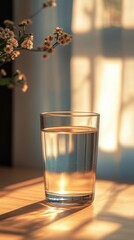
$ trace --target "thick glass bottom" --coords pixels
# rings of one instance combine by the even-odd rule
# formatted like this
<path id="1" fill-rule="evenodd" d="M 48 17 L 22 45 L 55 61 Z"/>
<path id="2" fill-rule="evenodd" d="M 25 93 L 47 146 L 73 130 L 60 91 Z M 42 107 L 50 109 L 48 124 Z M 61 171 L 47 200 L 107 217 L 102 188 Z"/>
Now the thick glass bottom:
<path id="1" fill-rule="evenodd" d="M 69 194 L 65 195 L 57 194 L 46 192 L 46 202 L 51 205 L 58 206 L 66 207 L 67 205 L 67 207 L 76 206 L 89 205 L 93 202 L 94 198 L 94 194 L 93 193 L 89 194 L 79 194 L 71 195 Z"/>

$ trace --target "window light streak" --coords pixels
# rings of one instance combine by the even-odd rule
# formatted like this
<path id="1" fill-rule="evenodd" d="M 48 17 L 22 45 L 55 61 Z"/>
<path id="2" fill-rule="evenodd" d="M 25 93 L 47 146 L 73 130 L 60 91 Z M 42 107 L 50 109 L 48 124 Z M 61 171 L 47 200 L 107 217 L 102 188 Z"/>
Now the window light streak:
<path id="1" fill-rule="evenodd" d="M 60 155 L 64 154 L 63 155 L 66 153 L 71 153 L 73 150 L 73 146 L 72 135 L 65 135 L 65 136 L 61 134 L 58 140 L 59 140 L 58 143 L 58 151 L 60 154 Z M 68 138 L 68 141 L 67 141 L 66 142 L 66 138 Z M 66 143 L 68 142 L 68 144 Z"/>
<path id="2" fill-rule="evenodd" d="M 50 132 L 48 136 L 47 134 L 47 140 L 45 145 L 45 141 L 43 139 L 43 145 L 47 147 L 45 148 L 44 146 L 43 151 L 43 156 L 45 160 L 45 155 L 47 155 L 47 157 L 51 159 L 52 158 L 56 160 L 57 160 L 59 155 L 63 155 L 67 152 L 71 152 L 70 153 L 73 151 L 73 147 L 72 136 L 64 136 L 65 135 L 60 134 L 60 136 L 56 136 L 55 134 L 51 133 L 50 135 Z M 69 139 L 68 145 L 66 145 L 66 138 L 68 137 Z M 46 150 L 46 154 L 45 152 Z"/>
<path id="3" fill-rule="evenodd" d="M 72 135 L 68 135 L 70 134 L 64 136 L 64 135 L 61 134 L 58 140 L 58 151 L 60 154 L 60 155 L 64 154 L 63 155 L 67 153 L 71 153 L 73 150 L 73 146 Z M 68 141 L 66 141 L 66 138 L 68 138 Z"/>
<path id="4" fill-rule="evenodd" d="M 72 31 L 75 33 L 85 33 L 90 31 L 92 27 L 91 16 L 92 11 L 93 7 L 93 0 L 75 0 L 73 2 L 73 12 L 72 17 L 73 15 L 72 24 Z"/>
<path id="5" fill-rule="evenodd" d="M 71 103 L 72 110 L 76 110 L 81 111 L 79 110 L 85 111 L 89 111 L 90 107 L 90 99 L 89 94 L 91 90 L 90 75 L 90 62 L 88 58 L 86 57 L 72 57 L 71 62 L 71 87 L 72 105 Z"/>
<path id="6" fill-rule="evenodd" d="M 54 232 L 59 232 L 62 233 L 60 232 L 64 233 L 66 231 L 70 231 L 68 230 L 72 229 L 73 222 L 72 224 L 72 222 L 68 223 L 70 222 L 59 222 L 59 221 L 51 225 L 51 227 L 48 227 L 49 230 L 52 234 L 52 231 L 54 235 Z M 64 239 L 62 235 L 60 239 Z"/>
<path id="7" fill-rule="evenodd" d="M 98 0 L 94 0 L 95 5 L 94 20 L 94 25 L 96 26 L 93 26 L 97 29 L 101 29 L 103 25 L 103 20 L 102 16 L 103 8 L 103 1 Z"/>
<path id="8" fill-rule="evenodd" d="M 60 213 L 64 212 L 62 208 L 61 210 L 59 207 L 59 209 L 53 207 L 49 208 L 47 210 L 43 211 L 42 212 L 42 209 L 39 215 L 42 216 L 46 217 L 51 220 L 54 220 Z"/>
<path id="9" fill-rule="evenodd" d="M 73 152 L 74 148 L 74 143 L 72 137 L 72 135 L 69 135 L 69 140 L 68 147 L 69 151 L 67 152 L 71 152 L 69 153 Z"/>
<path id="10" fill-rule="evenodd" d="M 134 213 L 134 209 L 132 209 L 132 205 L 130 203 L 134 201 L 134 197 L 130 198 L 130 202 L 127 204 L 127 208 L 124 208 L 124 207 L 126 196 L 130 196 L 132 195 L 134 196 L 134 194 L 133 185 L 126 185 L 126 186 L 122 184 L 121 184 L 120 188 L 122 188 L 121 193 L 122 194 L 117 194 L 116 197 L 112 203 L 111 205 L 110 203 L 108 210 L 107 208 L 107 212 L 108 214 L 117 215 L 118 217 L 125 218 L 123 219 L 128 218 L 130 220 L 132 219 L 133 222 Z M 120 198 L 124 199 L 124 201 L 120 201 Z M 123 211 L 120 210 L 123 209 Z M 123 189 L 124 186 L 124 191 Z M 119 204 L 120 202 L 120 206 Z"/>
<path id="11" fill-rule="evenodd" d="M 66 141 L 65 136 L 64 135 L 60 135 L 59 139 L 58 140 L 58 152 L 61 154 L 65 154 L 67 152 Z"/>
<path id="12" fill-rule="evenodd" d="M 122 3 L 122 24 L 124 28 L 133 28 L 134 26 L 134 1 L 130 0 L 123 0 Z"/>
<path id="13" fill-rule="evenodd" d="M 122 64 L 120 59 L 115 60 L 113 59 L 107 59 L 100 58 L 96 59 L 96 63 L 95 90 L 95 108 L 101 115 L 100 141 L 100 149 L 103 151 L 113 151 L 117 150 L 118 145 L 117 138 L 118 126 L 120 103 L 121 80 L 122 66 Z"/>
<path id="14" fill-rule="evenodd" d="M 122 224 L 116 223 L 105 221 L 100 221 L 96 220 L 92 222 L 91 223 L 90 225 L 88 224 L 84 226 L 84 227 L 79 229 L 78 231 L 75 235 L 76 239 L 78 237 L 79 239 L 83 239 L 83 240 L 88 238 L 90 236 L 90 240 L 91 239 L 99 240 L 104 238 L 108 236 L 113 233 L 119 229 L 120 229 L 121 225 Z M 104 230 L 104 226 L 105 224 L 105 228 Z M 86 236 L 87 238 L 85 238 Z"/>
<path id="15" fill-rule="evenodd" d="M 68 181 L 66 176 L 63 172 L 60 177 L 59 183 L 59 187 L 58 190 L 59 188 L 59 193 L 62 194 L 64 194 L 66 191 L 65 192 L 66 188 L 66 187 L 68 183 Z"/>
<path id="16" fill-rule="evenodd" d="M 75 42 L 73 49 L 74 56 L 71 61 L 71 80 L 72 110 L 79 110 L 88 111 L 92 109 L 91 106 L 92 102 L 94 103 L 93 110 L 100 112 L 101 116 L 100 138 L 99 142 L 101 150 L 105 152 L 114 152 L 118 150 L 119 144 L 124 147 L 134 147 L 134 91 L 133 93 L 134 83 L 133 79 L 134 73 L 134 58 L 129 59 L 123 58 L 105 58 L 96 56 L 96 50 L 93 50 L 92 55 L 92 61 L 94 61 L 94 72 L 93 87 L 91 84 L 90 78 L 91 64 L 87 55 L 89 48 L 88 44 L 85 45 L 80 52 L 79 49 L 88 37 L 92 29 L 100 29 L 104 26 L 103 17 L 104 11 L 103 0 L 82 0 L 73 0 L 73 9 L 72 30 L 76 39 L 80 39 L 80 47 L 79 42 Z M 134 28 L 134 2 L 131 0 L 123 0 L 122 3 L 121 21 L 123 28 Z M 123 38 L 122 40 L 124 49 L 126 44 L 128 44 L 127 39 L 127 35 L 122 35 L 125 36 L 125 43 Z M 87 81 L 84 80 L 86 75 L 88 75 Z M 98 42 L 101 47 L 101 43 L 99 40 Z M 87 11 L 89 16 L 87 18 Z"/>
<path id="17" fill-rule="evenodd" d="M 58 154 L 58 153 L 57 149 L 58 150 L 57 146 L 56 142 L 57 144 L 57 136 L 52 134 L 48 134 L 47 137 L 46 145 L 43 146 L 46 146 L 46 149 L 44 148 L 45 149 L 43 152 L 44 160 L 45 158 L 45 151 L 46 151 L 47 157 L 51 157 L 50 158 L 52 157 L 57 158 Z"/>
<path id="18" fill-rule="evenodd" d="M 125 147 L 134 147 L 134 89 L 134 59 L 127 59 L 125 60 L 124 61 L 124 74 L 123 79 L 124 77 L 123 86 L 123 91 L 122 96 L 123 94 L 123 100 L 121 108 L 122 110 L 121 119 L 121 123 L 120 138 L 119 140 L 121 145 Z"/>

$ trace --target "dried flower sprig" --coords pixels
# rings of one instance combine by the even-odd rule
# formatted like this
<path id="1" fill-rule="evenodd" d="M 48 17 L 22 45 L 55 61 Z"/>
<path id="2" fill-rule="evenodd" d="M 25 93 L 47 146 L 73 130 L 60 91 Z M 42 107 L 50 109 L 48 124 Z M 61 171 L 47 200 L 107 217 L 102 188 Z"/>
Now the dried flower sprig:
<path id="1" fill-rule="evenodd" d="M 25 19 L 21 21 L 18 25 L 19 29 L 16 36 L 16 27 L 14 22 L 10 20 L 5 20 L 4 23 L 4 27 L 0 27 L 0 68 L 1 66 L 0 75 L 0 86 L 6 86 L 10 88 L 20 85 L 23 92 L 27 91 L 28 87 L 26 76 L 19 70 L 16 71 L 11 77 L 7 77 L 7 74 L 3 68 L 3 65 L 9 62 L 14 60 L 21 55 L 21 50 L 27 50 L 37 52 L 43 52 L 43 59 L 47 59 L 49 55 L 53 53 L 56 46 L 60 45 L 64 46 L 68 44 L 72 41 L 72 37 L 70 34 L 63 32 L 63 29 L 59 27 L 56 28 L 53 34 L 51 34 L 46 37 L 41 45 L 34 47 L 33 42 L 34 38 L 33 34 L 29 33 L 27 33 L 26 28 L 29 24 L 33 24 L 32 23 L 31 17 L 30 19 Z M 42 8 L 51 7 L 55 7 L 56 5 L 56 1 L 51 0 L 44 3 Z M 31 16 L 34 17 L 37 13 L 41 12 L 39 10 L 34 14 Z"/>

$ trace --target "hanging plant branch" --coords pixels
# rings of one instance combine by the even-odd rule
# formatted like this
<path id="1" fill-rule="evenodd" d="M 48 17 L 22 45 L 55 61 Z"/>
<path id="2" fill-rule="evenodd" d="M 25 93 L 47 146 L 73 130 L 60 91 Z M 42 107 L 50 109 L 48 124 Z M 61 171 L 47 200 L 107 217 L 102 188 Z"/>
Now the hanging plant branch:
<path id="1" fill-rule="evenodd" d="M 21 55 L 21 51 L 23 50 L 35 52 L 42 52 L 43 54 L 43 59 L 48 59 L 49 55 L 53 53 L 55 49 L 58 45 L 64 46 L 68 44 L 72 41 L 72 36 L 69 34 L 64 32 L 62 28 L 58 27 L 53 31 L 55 32 L 45 37 L 44 41 L 38 46 L 34 47 L 33 42 L 34 38 L 33 34 L 29 33 L 27 33 L 27 26 L 33 23 L 31 19 L 41 12 L 42 9 L 49 7 L 55 7 L 56 5 L 56 1 L 51 0 L 44 3 L 43 2 L 42 8 L 38 9 L 29 19 L 25 19 L 20 22 L 17 27 L 16 27 L 14 22 L 10 20 L 5 20 L 4 23 L 4 27 L 0 27 L 0 86 L 6 86 L 12 89 L 15 85 L 16 86 L 20 85 L 23 92 L 27 91 L 28 87 L 28 85 L 26 77 L 20 70 L 18 70 L 10 77 L 8 77 L 6 72 L 3 68 L 4 65 L 9 62 L 13 61 L 18 57 Z M 17 30 L 17 35 L 16 32 L 16 28 Z"/>

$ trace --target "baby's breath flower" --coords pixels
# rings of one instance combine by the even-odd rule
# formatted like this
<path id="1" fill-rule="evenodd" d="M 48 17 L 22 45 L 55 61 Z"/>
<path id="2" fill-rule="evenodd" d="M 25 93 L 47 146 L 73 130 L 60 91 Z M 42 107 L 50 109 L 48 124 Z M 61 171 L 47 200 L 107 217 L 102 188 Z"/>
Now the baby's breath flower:
<path id="1" fill-rule="evenodd" d="M 4 20 L 4 25 L 9 25 L 13 26 L 14 24 L 14 22 L 8 19 Z"/>
<path id="2" fill-rule="evenodd" d="M 50 0 L 45 3 L 43 3 L 43 8 L 50 7 L 56 7 L 57 3 L 56 5 L 56 1 L 52 0 Z"/>
<path id="3" fill-rule="evenodd" d="M 52 46 L 51 41 L 50 41 L 47 39 L 45 39 L 44 43 L 44 47 L 49 48 L 53 47 Z"/>
<path id="4" fill-rule="evenodd" d="M 72 36 L 69 34 L 62 32 L 60 36 L 59 36 L 57 41 L 59 44 L 64 46 L 69 44 L 72 40 Z"/>
<path id="5" fill-rule="evenodd" d="M 53 43 L 52 43 L 54 39 L 53 35 L 49 35 L 45 38 L 44 42 L 44 46 L 45 48 L 49 48 L 50 49 L 51 48 Z"/>
<path id="6" fill-rule="evenodd" d="M 13 47 L 11 45 L 7 44 L 4 49 L 4 53 L 5 52 L 9 54 L 13 51 Z"/>
<path id="7" fill-rule="evenodd" d="M 19 71 L 17 77 L 17 81 L 26 81 L 26 76 L 22 73 L 20 72 L 22 71 Z"/>
<path id="8" fill-rule="evenodd" d="M 5 27 L 4 32 L 6 36 L 5 38 L 7 39 L 10 38 L 14 38 L 15 36 L 14 32 L 8 28 L 6 28 Z"/>
<path id="9" fill-rule="evenodd" d="M 7 37 L 10 38 L 14 38 L 15 36 L 14 32 L 10 30 L 8 33 Z"/>
<path id="10" fill-rule="evenodd" d="M 48 54 L 43 54 L 42 58 L 46 60 L 47 58 L 48 60 Z"/>
<path id="11" fill-rule="evenodd" d="M 26 38 L 28 39 L 32 41 L 33 41 L 34 37 L 32 34 L 28 34 L 30 35 Z"/>
<path id="12" fill-rule="evenodd" d="M 7 34 L 11 31 L 10 30 L 9 28 L 5 28 L 4 30 L 5 34 Z"/>
<path id="13" fill-rule="evenodd" d="M 7 34 L 3 31 L 1 31 L 0 34 L 0 38 L 4 40 L 7 38 L 6 35 Z"/>
<path id="14" fill-rule="evenodd" d="M 12 38 L 8 39 L 7 43 L 8 43 L 14 47 L 18 47 L 18 42 L 15 38 Z"/>
<path id="15" fill-rule="evenodd" d="M 51 54 L 54 52 L 54 48 L 50 48 L 49 50 L 48 48 L 48 53 L 52 53 Z"/>
<path id="16" fill-rule="evenodd" d="M 53 41 L 54 38 L 53 35 L 48 35 L 47 39 L 50 41 Z"/>
<path id="17" fill-rule="evenodd" d="M 33 48 L 33 42 L 27 38 L 21 43 L 21 47 L 24 48 L 29 49 L 29 50 Z"/>
<path id="18" fill-rule="evenodd" d="M 42 44 L 38 46 L 35 48 L 33 48 L 33 42 L 34 36 L 31 34 L 27 33 L 26 28 L 27 25 L 32 24 L 32 23 L 31 19 L 26 19 L 22 20 L 19 24 L 19 27 L 23 27 L 18 29 L 18 35 L 15 35 L 15 26 L 13 21 L 7 19 L 7 20 L 4 21 L 5 28 L 1 27 L 0 28 L 0 62 L 1 66 L 4 64 L 16 59 L 20 54 L 20 51 L 17 51 L 22 49 L 35 51 L 35 52 L 39 51 L 44 53 L 43 58 L 43 59 L 47 59 L 54 51 L 55 47 L 58 45 L 66 45 L 71 42 L 72 38 L 72 36 L 66 33 L 64 33 L 62 28 L 58 27 L 55 30 L 53 34 L 47 36 Z M 16 85 L 20 85 L 22 89 L 23 92 L 26 92 L 28 88 L 26 77 L 21 71 L 17 70 L 15 74 L 14 74 L 10 77 L 6 77 L 6 79 L 5 80 L 6 73 L 3 68 L 0 71 L 1 82 L 0 80 L 1 85 L 6 85 L 6 86 L 11 88 L 15 86 Z M 45 2 L 42 9 L 42 7 L 34 13 L 31 17 L 32 18 L 40 12 L 43 8 L 48 7 L 55 7 L 56 5 L 56 1 L 54 0 L 46 0 L 46 4 Z M 3 83 L 2 81 L 3 78 Z"/>
<path id="19" fill-rule="evenodd" d="M 16 76 L 22 73 L 21 72 L 19 69 L 18 69 L 17 69 L 14 75 Z"/>
<path id="20" fill-rule="evenodd" d="M 25 19 L 23 20 L 19 23 L 20 28 L 22 26 L 24 26 L 32 24 L 32 20 L 30 19 Z"/>
<path id="21" fill-rule="evenodd" d="M 21 90 L 22 88 L 22 92 L 26 92 L 28 90 L 28 86 L 27 82 L 23 82 L 25 83 L 23 84 Z"/>
<path id="22" fill-rule="evenodd" d="M 16 58 L 20 55 L 20 51 L 13 51 L 10 56 L 12 60 L 16 60 L 14 59 Z"/>
<path id="23" fill-rule="evenodd" d="M 55 33 L 61 33 L 63 30 L 63 28 L 57 27 L 56 26 L 54 34 Z"/>
<path id="24" fill-rule="evenodd" d="M 14 75 L 14 76 L 16 80 L 16 82 L 19 82 L 17 83 L 22 85 L 21 86 L 22 92 L 26 92 L 28 88 L 28 86 L 27 82 L 26 77 L 20 70 L 16 70 L 15 74 Z"/>

